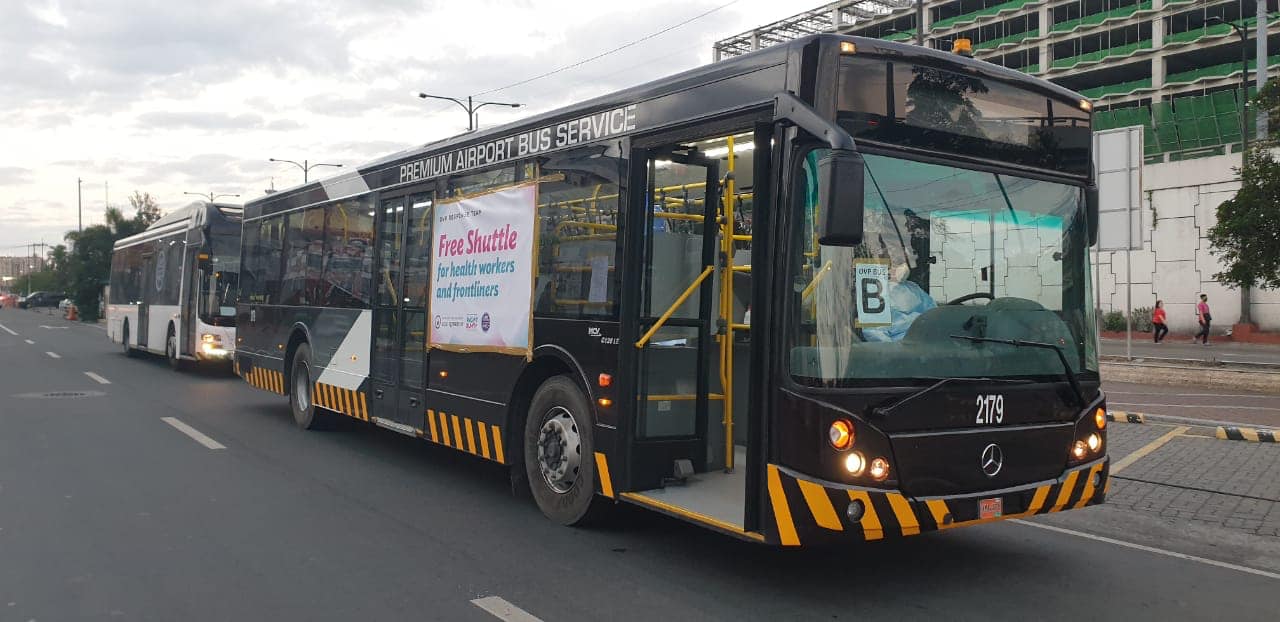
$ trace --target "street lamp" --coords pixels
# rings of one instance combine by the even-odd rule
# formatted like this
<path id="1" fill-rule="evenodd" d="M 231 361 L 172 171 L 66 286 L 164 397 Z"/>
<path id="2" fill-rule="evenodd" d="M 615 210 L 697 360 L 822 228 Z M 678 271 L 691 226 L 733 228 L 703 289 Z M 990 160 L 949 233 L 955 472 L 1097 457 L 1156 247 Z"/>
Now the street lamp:
<path id="1" fill-rule="evenodd" d="M 1245 102 L 1248 92 L 1248 31 L 1247 26 L 1242 26 L 1234 22 L 1225 20 L 1218 16 L 1210 16 L 1206 19 L 1206 23 L 1216 23 L 1225 24 L 1231 27 L 1239 37 L 1241 41 L 1241 62 L 1242 66 L 1241 85 L 1241 91 L 1238 103 L 1242 145 L 1242 162 L 1247 156 L 1248 143 L 1247 132 L 1247 124 Z"/>
<path id="2" fill-rule="evenodd" d="M 211 191 L 208 194 L 195 192 L 184 192 L 184 195 L 188 195 L 199 196 L 203 198 L 207 197 L 210 203 L 214 202 L 219 197 L 239 197 L 239 194 L 216 194 Z"/>
<path id="3" fill-rule="evenodd" d="M 309 182 L 309 170 L 313 168 L 326 166 L 330 167 L 341 168 L 343 164 L 317 163 L 309 163 L 309 161 L 304 159 L 302 163 L 299 163 L 295 161 L 283 159 L 269 158 L 269 162 L 279 162 L 288 163 L 298 167 L 304 172 L 304 183 Z"/>
<path id="4" fill-rule="evenodd" d="M 468 96 L 465 103 L 458 99 L 450 97 L 433 95 L 421 92 L 416 95 L 424 99 L 437 99 L 451 101 L 457 104 L 467 112 L 469 119 L 468 131 L 474 131 L 475 127 L 475 113 L 481 108 L 488 105 L 495 105 L 515 108 L 519 108 L 523 104 L 515 103 L 491 102 L 473 102 L 472 96 Z"/>

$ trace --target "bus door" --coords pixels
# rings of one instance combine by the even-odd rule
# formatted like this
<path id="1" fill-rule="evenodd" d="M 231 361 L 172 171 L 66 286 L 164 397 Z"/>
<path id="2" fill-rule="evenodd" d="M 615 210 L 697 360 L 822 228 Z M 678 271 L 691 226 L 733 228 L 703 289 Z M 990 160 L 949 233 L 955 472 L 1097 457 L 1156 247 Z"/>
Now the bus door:
<path id="1" fill-rule="evenodd" d="M 142 255 L 138 301 L 136 301 L 137 309 L 137 326 L 133 329 L 136 334 L 135 340 L 138 348 L 145 349 L 148 344 L 149 322 L 148 303 L 152 295 L 151 291 L 155 270 L 156 257 L 153 245 L 157 243 L 149 243 Z"/>
<path id="2" fill-rule="evenodd" d="M 625 350 L 636 353 L 636 396 L 629 466 L 630 485 L 637 490 L 655 489 L 696 472 L 704 472 L 717 460 L 708 438 L 709 426 L 721 424 L 721 395 L 712 392 L 717 348 L 714 304 L 718 279 L 715 268 L 719 174 L 719 162 L 705 156 L 690 145 L 676 144 L 634 151 L 632 183 L 644 187 L 641 211 L 629 221 L 641 231 L 638 250 L 640 270 L 637 342 Z"/>
<path id="3" fill-rule="evenodd" d="M 380 425 L 405 433 L 416 433 L 424 428 L 424 397 L 426 366 L 428 353 L 426 324 L 430 278 L 431 221 L 434 192 L 412 192 L 406 195 L 381 200 L 378 215 L 378 248 L 375 304 L 373 310 L 374 338 L 371 366 L 371 413 Z"/>

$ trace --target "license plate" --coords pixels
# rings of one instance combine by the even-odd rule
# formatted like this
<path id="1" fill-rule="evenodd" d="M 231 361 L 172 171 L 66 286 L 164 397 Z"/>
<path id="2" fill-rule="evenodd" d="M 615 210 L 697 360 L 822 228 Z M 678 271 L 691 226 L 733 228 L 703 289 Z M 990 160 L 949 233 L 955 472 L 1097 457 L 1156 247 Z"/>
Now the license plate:
<path id="1" fill-rule="evenodd" d="M 984 499 L 979 500 L 979 511 L 980 519 L 988 519 L 1001 517 L 1003 513 L 1003 499 L 999 497 L 994 498 Z"/>

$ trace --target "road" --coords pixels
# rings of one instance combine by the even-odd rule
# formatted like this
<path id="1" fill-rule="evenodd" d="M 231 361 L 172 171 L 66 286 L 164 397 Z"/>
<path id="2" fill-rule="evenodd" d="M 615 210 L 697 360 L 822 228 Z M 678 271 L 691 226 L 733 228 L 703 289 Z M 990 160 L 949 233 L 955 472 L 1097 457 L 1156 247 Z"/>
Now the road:
<path id="1" fill-rule="evenodd" d="M 570 530 L 547 522 L 529 500 L 512 496 L 505 473 L 489 463 L 351 421 L 328 433 L 297 431 L 282 398 L 252 389 L 234 377 L 213 373 L 172 373 L 160 359 L 129 359 L 117 352 L 97 326 L 59 322 L 31 312 L 4 310 L 0 320 L 0 561 L 0 620 L 530 620 L 636 620 L 983 619 L 1274 620 L 1280 579 L 1280 494 L 1265 485 L 1234 493 L 1225 479 L 1196 512 L 1219 512 L 1223 495 L 1264 513 L 1257 526 L 1233 524 L 1237 516 L 1168 516 L 1151 500 L 1197 491 L 1156 467 L 1181 443 L 1199 443 L 1191 453 L 1233 457 L 1244 444 L 1185 437 L 1160 427 L 1112 425 L 1110 440 L 1112 456 L 1148 455 L 1129 466 L 1135 480 L 1117 480 L 1112 493 L 1120 502 L 1022 523 L 1007 522 L 841 549 L 785 551 L 740 542 L 654 514 L 621 507 L 608 527 Z M 1247 458 L 1266 467 L 1259 475 L 1280 482 L 1280 452 Z M 508 602 L 517 614 L 494 615 L 471 601 L 481 600 L 500 614 Z M 86 393 L 78 397 L 15 397 L 58 392 Z"/>

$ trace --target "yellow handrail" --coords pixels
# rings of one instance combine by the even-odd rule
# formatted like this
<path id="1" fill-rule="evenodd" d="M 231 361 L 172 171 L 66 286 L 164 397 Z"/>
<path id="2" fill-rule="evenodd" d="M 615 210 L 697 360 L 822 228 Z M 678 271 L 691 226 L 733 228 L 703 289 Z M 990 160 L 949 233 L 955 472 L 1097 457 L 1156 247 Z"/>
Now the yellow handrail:
<path id="1" fill-rule="evenodd" d="M 832 266 L 832 261 L 828 259 L 819 270 L 810 283 L 802 292 L 802 300 L 806 300 L 810 297 L 817 286 L 831 270 Z"/>
<path id="2" fill-rule="evenodd" d="M 635 343 L 635 347 L 639 349 L 644 347 L 651 338 L 665 323 L 675 312 L 714 270 L 714 266 L 707 266 L 702 272 L 680 296 L 675 301 L 643 336 Z"/>

